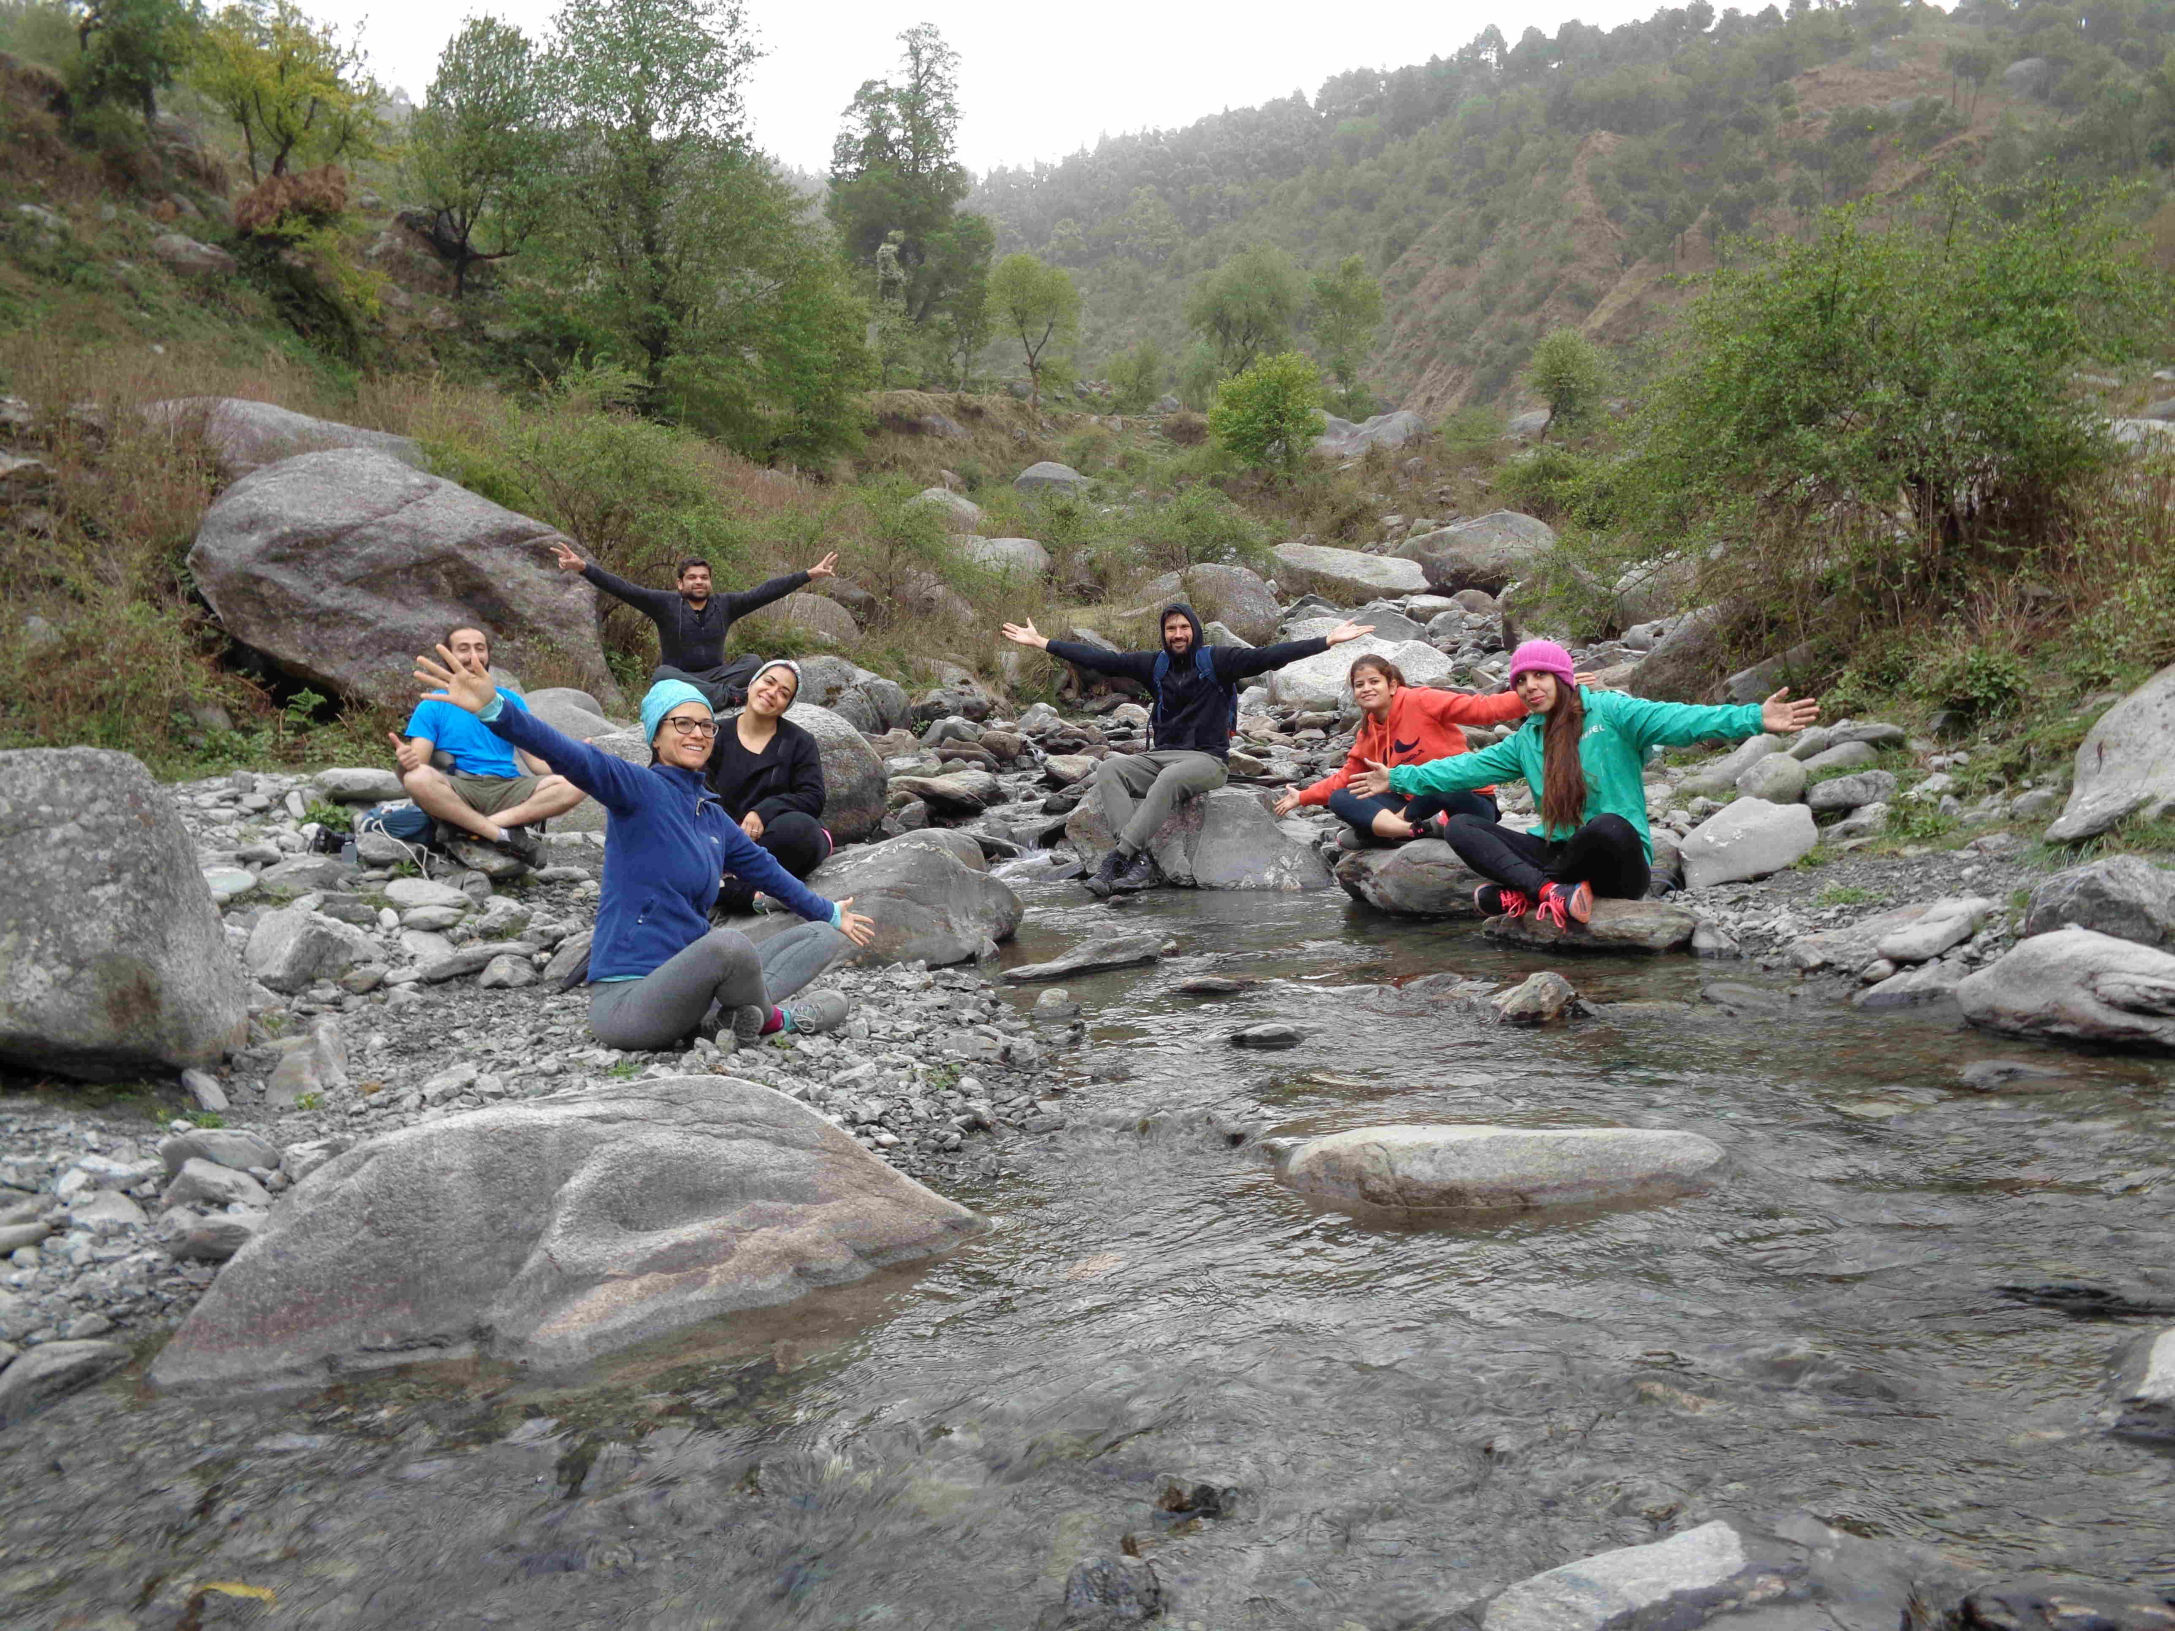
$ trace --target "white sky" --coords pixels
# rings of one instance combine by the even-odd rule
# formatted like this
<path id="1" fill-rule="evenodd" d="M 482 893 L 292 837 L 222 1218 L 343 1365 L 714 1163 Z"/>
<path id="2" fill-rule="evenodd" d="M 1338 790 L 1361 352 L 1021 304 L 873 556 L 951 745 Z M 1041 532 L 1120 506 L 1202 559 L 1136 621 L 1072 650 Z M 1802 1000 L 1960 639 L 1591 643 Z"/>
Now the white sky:
<path id="1" fill-rule="evenodd" d="M 1097 0 L 1085 7 L 1026 6 L 977 0 L 747 0 L 748 15 L 768 53 L 754 69 L 747 100 L 756 144 L 805 170 L 826 170 L 840 114 L 863 79 L 889 76 L 898 61 L 897 33 L 918 22 L 932 21 L 961 56 L 961 158 L 974 171 L 1061 158 L 1107 134 L 1181 126 L 1213 112 L 1303 92 L 1311 98 L 1327 76 L 1356 67 L 1393 68 L 1448 55 L 1493 21 L 1513 44 L 1529 25 L 1551 35 L 1571 17 L 1607 28 L 1657 10 L 1657 0 L 1527 0 L 1373 0 L 1348 13 L 1294 0 L 1260 0 L 1249 6 L 1165 0 Z M 442 46 L 468 15 L 488 13 L 517 24 L 534 38 L 543 35 L 561 0 L 303 0 L 304 8 L 347 29 L 359 21 L 377 77 L 421 100 Z M 1765 0 L 1736 0 L 1755 11 Z"/>

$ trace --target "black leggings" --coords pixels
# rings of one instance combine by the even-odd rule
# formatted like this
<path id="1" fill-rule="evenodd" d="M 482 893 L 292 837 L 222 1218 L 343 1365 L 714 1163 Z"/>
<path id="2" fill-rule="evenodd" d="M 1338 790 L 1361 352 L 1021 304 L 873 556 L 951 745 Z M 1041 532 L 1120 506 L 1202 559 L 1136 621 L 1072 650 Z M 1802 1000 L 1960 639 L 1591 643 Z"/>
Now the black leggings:
<path id="1" fill-rule="evenodd" d="M 1469 814 L 1493 823 L 1499 810 L 1491 795 L 1468 791 L 1417 795 L 1408 800 L 1396 793 L 1366 798 L 1354 794 L 1347 788 L 1339 788 L 1331 794 L 1327 804 L 1331 812 L 1361 833 L 1372 837 L 1375 814 L 1388 811 L 1417 826 L 1439 812 L 1451 815 Z"/>
<path id="2" fill-rule="evenodd" d="M 1606 813 L 1584 824 L 1567 841 L 1555 842 L 1465 815 L 1454 816 L 1449 823 L 1448 842 L 1469 868 L 1492 881 L 1537 898 L 1544 883 L 1588 883 L 1597 896 L 1636 899 L 1646 896 L 1651 875 L 1643 844 L 1633 826 L 1621 816 Z"/>
<path id="3" fill-rule="evenodd" d="M 757 843 L 796 879 L 805 879 L 831 854 L 832 842 L 816 818 L 797 811 L 786 813 L 767 823 Z M 717 910 L 726 915 L 741 915 L 753 910 L 754 887 L 729 874 L 723 881 Z"/>

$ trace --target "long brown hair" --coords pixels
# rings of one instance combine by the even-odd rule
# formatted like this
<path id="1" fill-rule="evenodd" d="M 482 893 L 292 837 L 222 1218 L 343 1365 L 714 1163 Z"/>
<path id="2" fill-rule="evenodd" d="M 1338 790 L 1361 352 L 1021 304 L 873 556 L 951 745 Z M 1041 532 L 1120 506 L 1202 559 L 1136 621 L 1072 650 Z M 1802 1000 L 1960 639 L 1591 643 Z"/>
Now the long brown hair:
<path id="1" fill-rule="evenodd" d="M 1556 678 L 1557 699 L 1545 718 L 1543 782 L 1541 812 L 1549 832 L 1581 825 L 1587 790 L 1579 749 L 1583 733 L 1584 704 L 1575 685 Z"/>

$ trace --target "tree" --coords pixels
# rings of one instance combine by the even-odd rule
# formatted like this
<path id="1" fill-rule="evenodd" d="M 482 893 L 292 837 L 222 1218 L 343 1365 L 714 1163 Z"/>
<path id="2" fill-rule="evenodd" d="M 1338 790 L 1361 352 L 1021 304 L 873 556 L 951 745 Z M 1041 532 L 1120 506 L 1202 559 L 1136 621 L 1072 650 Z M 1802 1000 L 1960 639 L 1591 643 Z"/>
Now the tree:
<path id="1" fill-rule="evenodd" d="M 1116 395 L 1114 405 L 1120 412 L 1138 413 L 1150 406 L 1162 393 L 1166 367 L 1161 352 L 1151 337 L 1112 359 L 1108 368 L 1108 377 Z"/>
<path id="2" fill-rule="evenodd" d="M 315 24 L 289 0 L 250 0 L 225 6 L 202 31 L 191 77 L 198 89 L 241 130 L 252 181 L 324 163 L 370 156 L 376 151 L 381 124 L 376 109 L 383 93 L 366 73 L 359 45 L 341 43 L 330 26 Z"/>
<path id="3" fill-rule="evenodd" d="M 138 109 L 148 129 L 156 115 L 156 94 L 174 84 L 194 57 L 203 19 L 195 0 L 76 0 L 75 23 L 80 56 L 75 77 L 77 93 L 89 103 L 126 103 Z"/>
<path id="4" fill-rule="evenodd" d="M 1958 81 L 1971 87 L 1971 100 L 1965 117 L 1974 117 L 1980 91 L 1993 70 L 1995 60 L 1993 51 L 1988 46 L 1967 44 L 1949 47 L 1944 56 L 1944 64 L 1952 75 L 1951 105 L 1955 104 Z"/>
<path id="5" fill-rule="evenodd" d="M 1070 275 L 1062 268 L 1050 266 L 1029 253 L 1014 253 L 998 263 L 989 278 L 989 302 L 996 326 L 1020 342 L 1031 383 L 1031 403 L 1038 406 L 1044 370 L 1069 350 L 1076 334 L 1080 300 Z"/>
<path id="6" fill-rule="evenodd" d="M 1558 328 L 1537 343 L 1527 369 L 1527 381 L 1549 406 L 1551 428 L 1570 428 L 1586 420 L 1598 406 L 1606 387 L 1608 370 L 1605 357 L 1597 347 L 1575 328 Z"/>
<path id="7" fill-rule="evenodd" d="M 1316 364 L 1300 352 L 1288 351 L 1262 359 L 1221 386 L 1209 415 L 1210 432 L 1221 446 L 1251 468 L 1295 476 L 1325 422 L 1320 408 L 1321 376 Z"/>
<path id="8" fill-rule="evenodd" d="M 454 268 L 456 299 L 463 295 L 469 267 L 513 255 L 532 224 L 533 182 L 547 154 L 540 123 L 541 97 L 531 45 L 518 28 L 485 16 L 470 19 L 446 46 L 423 105 L 411 122 L 405 166 L 408 179 L 432 217 L 431 242 Z"/>
<path id="9" fill-rule="evenodd" d="M 1289 348 L 1308 293 L 1305 280 L 1287 253 L 1272 246 L 1260 246 L 1240 252 L 1198 280 L 1185 299 L 1184 320 L 1210 343 L 1226 375 L 1240 373 L 1260 355 Z"/>
<path id="10" fill-rule="evenodd" d="M 1353 408 L 1358 369 L 1383 318 L 1384 304 L 1380 283 L 1367 271 L 1364 257 L 1356 254 L 1346 257 L 1333 273 L 1316 275 L 1312 280 L 1311 327 L 1330 373 L 1339 386 L 1341 408 Z"/>

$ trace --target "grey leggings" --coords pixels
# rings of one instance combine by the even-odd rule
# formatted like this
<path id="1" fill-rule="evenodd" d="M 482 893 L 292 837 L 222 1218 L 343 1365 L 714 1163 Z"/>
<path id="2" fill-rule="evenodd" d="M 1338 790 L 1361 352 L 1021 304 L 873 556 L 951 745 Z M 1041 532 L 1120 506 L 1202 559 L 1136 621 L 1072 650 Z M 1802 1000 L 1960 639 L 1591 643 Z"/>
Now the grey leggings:
<path id="1" fill-rule="evenodd" d="M 589 1028 L 600 1043 L 621 1050 L 650 1051 L 672 1046 L 693 1034 L 714 1005 L 728 1018 L 735 1008 L 767 1005 L 792 995 L 823 971 L 850 942 L 829 924 L 804 922 L 765 941 L 759 948 L 738 930 L 715 928 L 641 979 L 592 985 Z"/>

